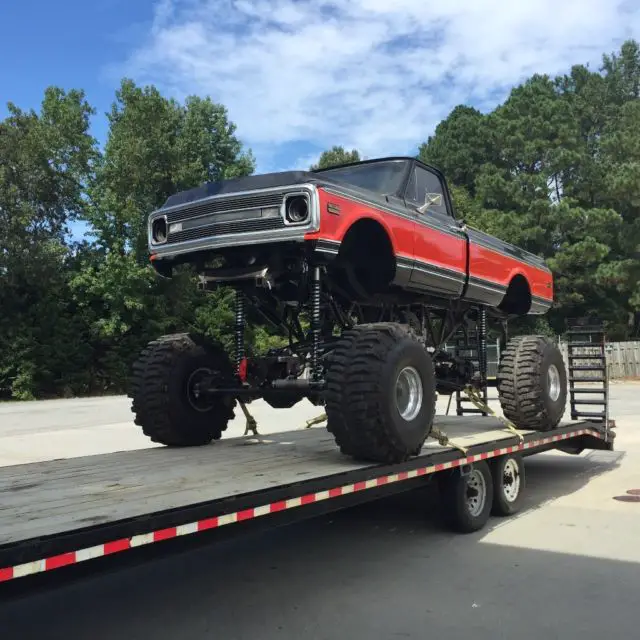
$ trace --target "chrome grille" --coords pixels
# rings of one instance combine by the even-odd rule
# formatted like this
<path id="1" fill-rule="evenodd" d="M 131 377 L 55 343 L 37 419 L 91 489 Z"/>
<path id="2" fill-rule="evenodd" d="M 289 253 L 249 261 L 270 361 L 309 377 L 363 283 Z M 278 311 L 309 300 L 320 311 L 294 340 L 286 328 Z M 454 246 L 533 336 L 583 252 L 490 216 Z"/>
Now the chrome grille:
<path id="1" fill-rule="evenodd" d="M 236 196 L 232 196 L 185 204 L 178 209 L 172 210 L 167 212 L 167 220 L 169 224 L 176 222 L 180 222 L 194 218 L 218 213 L 250 209 L 273 207 L 279 207 L 283 200 L 284 192 L 278 192 L 274 193 L 265 193 L 253 195 Z M 267 221 L 263 221 L 260 228 L 267 228 L 262 226 Z"/>
<path id="2" fill-rule="evenodd" d="M 272 218 L 252 219 L 229 222 L 224 222 L 186 230 L 170 233 L 166 244 L 172 244 L 225 234 L 272 230 L 277 229 L 284 228 L 285 224 L 282 218 Z"/>

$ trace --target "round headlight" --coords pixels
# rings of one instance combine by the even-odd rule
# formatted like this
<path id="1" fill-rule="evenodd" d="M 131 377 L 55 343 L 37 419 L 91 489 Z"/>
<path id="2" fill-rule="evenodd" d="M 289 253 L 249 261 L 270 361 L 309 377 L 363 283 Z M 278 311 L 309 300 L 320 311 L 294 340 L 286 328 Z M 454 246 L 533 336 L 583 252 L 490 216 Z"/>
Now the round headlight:
<path id="1" fill-rule="evenodd" d="M 152 238 L 154 243 L 162 243 L 166 242 L 167 238 L 167 223 L 165 217 L 160 217 L 153 220 L 152 225 Z"/>
<path id="2" fill-rule="evenodd" d="M 285 215 L 288 222 L 293 223 L 301 223 L 306 221 L 309 216 L 309 207 L 307 199 L 305 196 L 300 195 L 298 196 L 293 196 L 287 200 L 286 211 Z"/>

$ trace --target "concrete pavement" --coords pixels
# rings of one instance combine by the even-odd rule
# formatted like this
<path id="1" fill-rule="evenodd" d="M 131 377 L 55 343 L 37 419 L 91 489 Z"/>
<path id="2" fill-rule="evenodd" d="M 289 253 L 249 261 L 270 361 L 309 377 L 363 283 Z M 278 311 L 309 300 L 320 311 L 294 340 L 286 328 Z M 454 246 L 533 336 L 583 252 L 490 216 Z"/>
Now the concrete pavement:
<path id="1" fill-rule="evenodd" d="M 154 446 L 133 423 L 129 399 L 123 396 L 18 403 L 14 402 L 0 403 L 0 466 L 145 448 Z M 264 434 L 302 428 L 308 420 L 322 414 L 322 409 L 304 401 L 288 410 L 273 409 L 260 400 L 248 405 L 259 424 L 259 431 Z M 614 401 L 614 416 L 640 415 L 637 397 L 640 393 L 640 384 L 611 384 Z M 223 437 L 241 436 L 245 429 L 245 418 L 238 407 L 236 415 Z M 437 404 L 438 414 L 446 414 L 448 397 L 440 397 Z M 492 409 L 500 412 L 495 389 L 490 391 Z M 450 414 L 455 416 L 455 399 L 451 404 Z M 569 419 L 568 411 L 565 418 Z"/>
<path id="2" fill-rule="evenodd" d="M 19 402 L 0 403 L 0 466 L 145 448 L 154 446 L 133 423 L 129 399 L 124 396 L 17 403 Z M 323 414 L 323 409 L 304 400 L 289 410 L 274 409 L 262 401 L 256 401 L 247 406 L 258 422 L 260 433 L 265 434 L 303 428 L 308 420 Z M 245 429 L 245 418 L 238 406 L 235 418 L 230 424 L 223 438 L 242 436 Z M 438 412 L 446 413 L 447 399 L 440 398 L 438 404 Z M 450 411 L 455 414 L 455 401 Z"/>

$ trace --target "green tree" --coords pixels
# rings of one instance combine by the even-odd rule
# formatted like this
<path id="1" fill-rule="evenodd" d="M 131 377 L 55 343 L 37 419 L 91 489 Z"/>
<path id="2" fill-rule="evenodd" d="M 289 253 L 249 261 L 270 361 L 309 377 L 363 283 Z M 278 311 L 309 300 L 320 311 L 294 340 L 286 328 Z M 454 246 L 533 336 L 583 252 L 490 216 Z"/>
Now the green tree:
<path id="1" fill-rule="evenodd" d="M 122 389 L 127 379 L 130 363 L 147 341 L 167 332 L 195 328 L 217 336 L 230 334 L 231 317 L 228 297 L 223 290 L 205 297 L 197 292 L 193 274 L 187 266 L 178 271 L 172 280 L 158 278 L 147 262 L 146 221 L 149 214 L 175 192 L 213 181 L 250 174 L 255 169 L 252 154 L 244 151 L 224 108 L 207 98 L 190 97 L 182 104 L 162 96 L 154 86 L 139 88 L 131 80 L 123 80 L 109 115 L 110 128 L 103 159 L 98 168 L 87 214 L 96 235 L 96 244 L 81 256 L 82 267 L 76 274 L 72 283 L 77 303 L 91 319 L 92 342 L 99 361 L 94 366 L 113 389 Z"/>
<path id="2" fill-rule="evenodd" d="M 184 104 L 165 98 L 154 86 L 138 87 L 133 81 L 125 79 L 121 84 L 108 117 L 109 133 L 102 162 L 99 168 L 96 185 L 91 194 L 94 205 L 89 211 L 91 223 L 102 245 L 121 252 L 128 248 L 134 249 L 138 257 L 146 255 L 146 220 L 149 213 L 160 206 L 172 194 L 207 182 L 252 174 L 255 164 L 251 152 L 244 152 L 235 132 L 236 127 L 229 119 L 225 108 L 207 98 L 188 97 Z"/>
<path id="3" fill-rule="evenodd" d="M 640 99 L 640 43 L 634 40 L 627 40 L 621 47 L 620 52 L 609 55 L 604 55 L 602 69 L 605 75 L 609 98 L 614 104 L 621 105 L 632 100 Z"/>
<path id="4" fill-rule="evenodd" d="M 88 355 L 81 339 L 85 328 L 76 316 L 68 285 L 70 252 L 66 240 L 69 223 L 80 215 L 84 206 L 83 195 L 92 178 L 97 153 L 94 139 L 89 135 L 89 119 L 93 112 L 81 91 L 66 92 L 52 86 L 46 90 L 39 112 L 22 110 L 12 103 L 8 105 L 9 115 L 0 125 L 0 309 L 0 395 L 28 399 L 40 395 L 55 395 L 68 389 L 75 390 Z"/>
<path id="5" fill-rule="evenodd" d="M 554 78 L 536 75 L 512 90 L 506 101 L 486 116 L 469 107 L 457 106 L 420 150 L 420 158 L 442 167 L 451 182 L 455 206 L 472 225 L 545 257 L 554 271 L 556 286 L 556 305 L 549 318 L 557 331 L 562 331 L 566 317 L 594 312 L 605 318 L 616 336 L 628 335 L 627 317 L 638 318 L 640 236 L 638 232 L 638 192 L 640 181 L 638 154 L 640 139 L 638 87 L 640 83 L 640 60 L 637 42 L 624 43 L 619 53 L 604 57 L 600 73 L 575 65 L 567 75 Z"/>
<path id="6" fill-rule="evenodd" d="M 354 149 L 350 151 L 345 150 L 342 146 L 333 146 L 332 148 L 323 152 L 320 157 L 318 162 L 310 167 L 310 170 L 324 169 L 339 165 L 353 162 L 357 162 L 361 160 L 358 150 Z"/>
<path id="7" fill-rule="evenodd" d="M 579 160 L 564 178 L 565 192 L 582 206 L 606 208 L 615 211 L 619 216 L 615 234 L 600 233 L 599 238 L 606 238 L 610 249 L 608 257 L 598 265 L 593 283 L 607 293 L 600 297 L 603 314 L 609 318 L 612 335 L 623 337 L 640 333 L 639 315 L 640 239 L 639 216 L 640 152 L 640 48 L 635 40 L 624 43 L 618 53 L 604 56 L 600 73 L 591 72 L 583 67 L 574 67 L 570 75 L 560 79 L 559 84 L 572 109 L 573 116 L 580 128 L 582 146 Z"/>
<path id="8" fill-rule="evenodd" d="M 478 109 L 459 104 L 436 128 L 434 134 L 420 146 L 418 156 L 422 161 L 435 166 L 443 171 L 448 181 L 459 187 L 464 187 L 469 194 L 475 195 L 475 182 L 479 167 L 495 158 L 495 143 L 492 130 L 485 116 Z"/>

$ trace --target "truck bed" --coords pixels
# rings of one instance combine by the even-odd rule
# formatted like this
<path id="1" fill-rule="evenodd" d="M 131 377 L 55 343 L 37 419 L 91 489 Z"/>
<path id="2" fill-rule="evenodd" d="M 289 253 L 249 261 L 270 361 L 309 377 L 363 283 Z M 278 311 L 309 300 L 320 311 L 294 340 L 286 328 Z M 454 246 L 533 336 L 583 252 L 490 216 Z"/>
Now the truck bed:
<path id="1" fill-rule="evenodd" d="M 585 422 L 565 423 L 550 433 L 522 432 L 523 443 L 493 417 L 436 417 L 436 424 L 454 443 L 467 448 L 467 452 L 429 440 L 418 457 L 398 465 L 378 465 L 355 462 L 339 453 L 332 436 L 322 427 L 261 436 L 224 439 L 209 446 L 180 449 L 156 448 L 26 464 L 0 468 L 0 581 L 35 573 L 148 543 L 255 518 L 385 485 L 403 485 L 436 471 L 518 450 L 526 454 L 554 447 L 568 439 L 588 448 L 611 448 L 602 426 Z"/>

